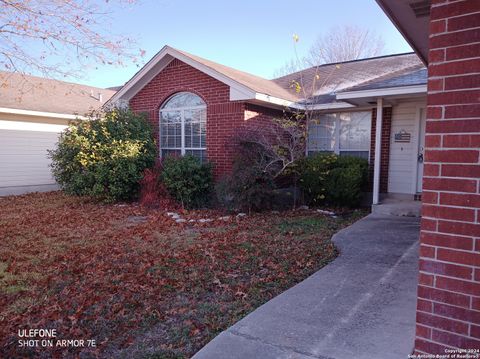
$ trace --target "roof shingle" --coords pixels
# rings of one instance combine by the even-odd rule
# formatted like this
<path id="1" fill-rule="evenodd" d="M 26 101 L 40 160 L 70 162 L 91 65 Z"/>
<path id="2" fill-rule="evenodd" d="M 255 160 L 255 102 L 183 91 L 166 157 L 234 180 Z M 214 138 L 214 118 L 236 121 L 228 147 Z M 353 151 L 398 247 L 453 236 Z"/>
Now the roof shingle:
<path id="1" fill-rule="evenodd" d="M 349 61 L 333 64 L 327 64 L 313 67 L 272 80 L 284 88 L 290 88 L 292 83 L 297 82 L 305 89 L 305 95 L 309 100 L 304 102 L 311 104 L 324 104 L 334 102 L 336 93 L 346 90 L 353 91 L 361 88 L 365 85 L 374 88 L 402 86 L 410 84 L 426 84 L 426 70 L 423 64 L 417 56 L 413 53 L 383 56 L 359 60 Z"/>
<path id="2" fill-rule="evenodd" d="M 216 71 L 245 86 L 256 92 L 276 97 L 287 100 L 294 101 L 298 100 L 297 94 L 282 86 L 274 81 L 270 80 L 245 72 L 208 60 L 178 49 L 173 49 L 195 61 Z"/>
<path id="3" fill-rule="evenodd" d="M 49 79 L 8 72 L 0 72 L 0 107 L 25 110 L 37 111 L 73 115 L 83 115 L 93 110 L 99 109 L 116 91 L 84 85 L 65 82 Z"/>

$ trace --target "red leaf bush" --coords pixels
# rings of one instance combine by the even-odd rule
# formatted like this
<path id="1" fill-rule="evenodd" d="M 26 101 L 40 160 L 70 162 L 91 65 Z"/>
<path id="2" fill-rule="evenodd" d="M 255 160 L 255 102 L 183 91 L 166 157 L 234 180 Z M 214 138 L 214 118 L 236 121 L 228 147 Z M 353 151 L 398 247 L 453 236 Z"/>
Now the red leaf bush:
<path id="1" fill-rule="evenodd" d="M 144 170 L 143 177 L 140 181 L 140 194 L 139 201 L 142 206 L 149 208 L 174 208 L 178 206 L 169 195 L 163 183 L 160 181 L 161 163 L 157 163 L 154 167 Z"/>

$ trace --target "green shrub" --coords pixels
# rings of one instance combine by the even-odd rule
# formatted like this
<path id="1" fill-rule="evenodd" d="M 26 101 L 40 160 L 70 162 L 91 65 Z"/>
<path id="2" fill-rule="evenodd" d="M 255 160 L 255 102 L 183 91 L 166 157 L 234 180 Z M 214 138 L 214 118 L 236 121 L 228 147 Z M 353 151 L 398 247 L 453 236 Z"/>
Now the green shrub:
<path id="1" fill-rule="evenodd" d="M 55 150 L 49 151 L 49 155 L 52 160 L 52 171 L 55 178 L 65 192 L 74 195 L 85 195 L 109 202 L 136 198 L 144 169 L 152 166 L 157 156 L 156 146 L 153 137 L 151 128 L 144 116 L 136 114 L 128 110 L 114 109 L 101 115 L 97 114 L 88 120 L 74 122 L 60 136 L 58 145 Z"/>
<path id="2" fill-rule="evenodd" d="M 322 204 L 326 201 L 327 193 L 326 182 L 331 170 L 334 168 L 338 157 L 334 154 L 324 154 L 320 153 L 304 158 L 300 165 L 300 185 L 304 193 L 307 203 L 314 205 Z"/>
<path id="3" fill-rule="evenodd" d="M 359 205 L 361 200 L 363 190 L 367 181 L 368 169 L 368 162 L 364 159 L 356 157 L 346 156 L 339 156 L 332 154 L 316 154 L 316 155 L 306 158 L 303 163 L 300 182 L 308 203 L 316 205 L 326 203 L 331 205 L 355 207 Z"/>
<path id="4" fill-rule="evenodd" d="M 213 189 L 213 169 L 211 163 L 202 163 L 195 157 L 191 156 L 177 157 L 169 156 L 164 159 L 162 164 L 161 179 L 165 186 L 169 194 L 185 208 L 196 208 L 208 205 Z"/>
<path id="5" fill-rule="evenodd" d="M 361 158 L 349 156 L 341 156 L 337 158 L 336 167 L 331 170 L 330 174 L 327 178 L 327 185 L 328 201 L 333 204 L 341 206 L 355 207 L 359 205 L 361 201 L 364 188 L 367 181 L 368 173 L 368 161 Z"/>

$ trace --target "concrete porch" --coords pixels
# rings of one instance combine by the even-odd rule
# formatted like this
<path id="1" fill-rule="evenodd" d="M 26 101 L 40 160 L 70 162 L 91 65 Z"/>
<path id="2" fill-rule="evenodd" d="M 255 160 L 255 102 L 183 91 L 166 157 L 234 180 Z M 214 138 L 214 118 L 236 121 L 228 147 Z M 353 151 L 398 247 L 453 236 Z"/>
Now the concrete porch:
<path id="1" fill-rule="evenodd" d="M 421 200 L 415 200 L 412 198 L 404 198 L 388 197 L 383 199 L 377 204 L 372 204 L 372 213 L 379 215 L 388 215 L 404 217 L 421 217 Z"/>

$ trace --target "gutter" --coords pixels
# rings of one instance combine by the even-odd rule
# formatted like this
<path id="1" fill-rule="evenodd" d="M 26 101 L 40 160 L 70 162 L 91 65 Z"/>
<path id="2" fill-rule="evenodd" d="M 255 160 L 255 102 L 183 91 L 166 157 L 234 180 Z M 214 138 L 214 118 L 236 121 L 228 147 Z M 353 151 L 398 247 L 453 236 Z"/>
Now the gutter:
<path id="1" fill-rule="evenodd" d="M 401 95 L 427 94 L 427 85 L 425 84 L 423 85 L 405 86 L 385 88 L 381 89 L 374 89 L 342 92 L 337 94 L 336 97 L 339 100 L 343 100 L 359 98 L 376 97 L 381 97 Z"/>
<path id="2" fill-rule="evenodd" d="M 88 118 L 84 116 L 68 114 L 55 113 L 51 112 L 47 112 L 28 110 L 17 109 L 0 107 L 0 113 L 14 114 L 19 115 L 31 116 L 40 117 L 54 118 L 70 120 L 87 120 Z"/>

